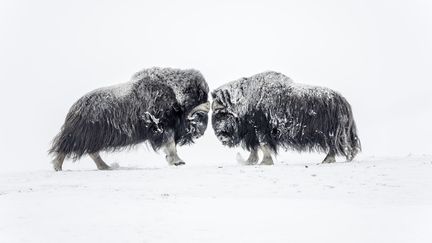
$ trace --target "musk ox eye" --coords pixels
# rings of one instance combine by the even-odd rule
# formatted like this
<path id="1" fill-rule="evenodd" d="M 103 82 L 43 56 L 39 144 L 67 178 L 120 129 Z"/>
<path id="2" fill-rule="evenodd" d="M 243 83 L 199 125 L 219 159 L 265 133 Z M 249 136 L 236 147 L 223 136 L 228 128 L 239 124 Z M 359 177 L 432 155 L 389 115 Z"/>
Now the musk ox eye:
<path id="1" fill-rule="evenodd" d="M 232 133 L 228 131 L 221 131 L 220 134 L 221 136 L 228 137 L 232 135 Z"/>
<path id="2" fill-rule="evenodd" d="M 195 114 L 188 118 L 188 121 L 193 124 L 200 123 L 206 123 L 206 122 L 208 118 L 208 117 L 207 113 L 201 112 L 196 112 Z"/>
<path id="3" fill-rule="evenodd" d="M 231 120 L 236 118 L 230 113 L 225 110 L 220 110 L 219 112 L 215 113 L 215 118 L 221 120 Z"/>
<path id="4" fill-rule="evenodd" d="M 199 119 L 204 117 L 204 115 L 207 115 L 205 113 L 201 112 L 197 112 L 193 114 L 190 120 L 194 120 Z"/>

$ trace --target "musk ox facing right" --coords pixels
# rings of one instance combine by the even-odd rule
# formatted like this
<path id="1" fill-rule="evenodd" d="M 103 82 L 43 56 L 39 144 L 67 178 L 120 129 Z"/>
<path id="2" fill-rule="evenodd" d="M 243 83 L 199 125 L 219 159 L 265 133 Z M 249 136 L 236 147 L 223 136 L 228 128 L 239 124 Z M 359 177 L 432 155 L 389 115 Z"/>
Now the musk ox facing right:
<path id="1" fill-rule="evenodd" d="M 246 78 L 242 78 L 224 85 L 212 92 L 213 101 L 212 106 L 213 113 L 212 118 L 212 125 L 216 135 L 223 144 L 232 147 L 240 145 L 251 152 L 245 164 L 256 164 L 258 160 L 258 149 L 262 150 L 264 156 L 261 164 L 273 165 L 272 153 L 276 154 L 279 148 L 290 149 L 298 151 L 315 151 L 328 153 L 323 163 L 335 162 L 335 155 L 345 156 L 348 161 L 352 160 L 361 149 L 360 141 L 357 135 L 356 127 L 350 105 L 340 94 L 328 88 L 309 86 L 296 83 L 286 76 L 280 73 L 269 71 Z"/>
<path id="2" fill-rule="evenodd" d="M 97 89 L 83 96 L 70 108 L 60 132 L 53 141 L 52 147 L 49 152 L 54 155 L 53 165 L 56 171 L 62 170 L 63 162 L 65 158 L 79 159 L 82 155 L 88 154 L 94 161 L 98 169 L 109 169 L 108 165 L 103 161 L 99 154 L 100 151 L 114 151 L 130 147 L 143 142 L 149 142 L 155 151 L 163 147 L 168 163 L 172 165 L 182 165 L 186 163 L 178 157 L 176 147 L 178 145 L 191 144 L 196 139 L 203 135 L 207 126 L 210 105 L 208 101 L 208 85 L 200 72 L 192 69 L 184 70 L 168 68 L 149 68 L 136 73 L 129 82 L 114 86 Z"/>

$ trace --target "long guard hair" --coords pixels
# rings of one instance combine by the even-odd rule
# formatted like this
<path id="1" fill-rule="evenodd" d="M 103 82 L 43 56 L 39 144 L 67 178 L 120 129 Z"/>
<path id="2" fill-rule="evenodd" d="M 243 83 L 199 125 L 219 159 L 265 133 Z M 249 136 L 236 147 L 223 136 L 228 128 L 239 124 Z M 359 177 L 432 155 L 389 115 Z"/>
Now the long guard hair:
<path id="1" fill-rule="evenodd" d="M 119 85 L 97 89 L 85 95 L 73 104 L 68 113 L 60 132 L 54 139 L 49 153 L 57 154 L 61 153 L 75 160 L 88 153 L 94 153 L 102 150 L 107 151 L 114 151 L 130 147 L 145 141 L 149 142 L 154 150 L 158 150 L 165 142 L 170 132 L 174 132 L 176 143 L 181 145 L 193 143 L 194 139 L 202 135 L 207 125 L 207 114 L 201 114 L 193 124 L 187 119 L 188 113 L 200 104 L 207 102 L 209 89 L 201 73 L 195 70 L 185 70 L 166 68 L 151 68 L 142 70 L 133 76 L 130 82 Z M 195 127 L 196 123 L 200 125 L 199 129 Z"/>
<path id="2" fill-rule="evenodd" d="M 248 150 L 255 149 L 261 144 L 266 144 L 276 153 L 280 147 L 295 150 L 300 152 L 304 151 L 333 152 L 337 155 L 344 155 L 348 160 L 352 160 L 361 149 L 361 145 L 358 136 L 350 104 L 339 93 L 327 88 L 299 84 L 295 83 L 288 77 L 280 73 L 270 71 L 261 73 L 248 78 L 242 78 L 222 86 L 212 92 L 214 104 L 219 109 L 213 110 L 212 124 L 217 136 L 225 145 L 232 146 L 242 145 Z"/>

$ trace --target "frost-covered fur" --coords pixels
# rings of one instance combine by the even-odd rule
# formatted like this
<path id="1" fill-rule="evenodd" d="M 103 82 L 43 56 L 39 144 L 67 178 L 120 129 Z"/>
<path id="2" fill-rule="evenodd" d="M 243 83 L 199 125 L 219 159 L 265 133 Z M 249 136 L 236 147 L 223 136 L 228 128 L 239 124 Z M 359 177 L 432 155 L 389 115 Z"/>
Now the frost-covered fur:
<path id="1" fill-rule="evenodd" d="M 156 151 L 171 139 L 176 144 L 190 144 L 195 139 L 203 135 L 207 125 L 207 112 L 197 111 L 191 112 L 195 107 L 207 102 L 209 88 L 201 73 L 195 70 L 185 70 L 166 68 L 151 68 L 142 70 L 134 75 L 130 82 L 119 85 L 97 89 L 83 96 L 71 107 L 59 134 L 54 138 L 52 147 L 49 152 L 54 154 L 57 158 L 63 156 L 77 159 L 86 154 L 96 154 L 100 151 L 113 151 L 132 146 L 145 141 L 149 142 Z"/>
<path id="2" fill-rule="evenodd" d="M 268 148 L 277 153 L 279 147 L 301 151 L 319 151 L 329 153 L 330 160 L 336 155 L 342 155 L 351 161 L 361 149 L 350 105 L 341 95 L 331 89 L 304 85 L 295 83 L 288 77 L 280 73 L 269 71 L 246 78 L 242 78 L 222 86 L 212 92 L 213 102 L 212 106 L 213 110 L 212 123 L 215 133 L 222 143 L 231 147 L 242 145 L 248 150 Z"/>

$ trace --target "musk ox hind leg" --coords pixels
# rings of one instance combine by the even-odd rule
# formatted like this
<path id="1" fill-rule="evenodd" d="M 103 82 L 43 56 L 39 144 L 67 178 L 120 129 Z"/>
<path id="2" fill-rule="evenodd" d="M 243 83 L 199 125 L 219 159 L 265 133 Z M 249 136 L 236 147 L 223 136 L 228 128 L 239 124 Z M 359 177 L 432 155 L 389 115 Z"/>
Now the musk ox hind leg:
<path id="1" fill-rule="evenodd" d="M 166 156 L 166 158 L 167 162 L 171 165 L 179 166 L 180 165 L 185 165 L 185 162 L 181 159 L 180 158 L 177 153 L 176 144 L 174 138 L 174 134 L 173 132 L 171 136 L 170 134 L 167 141 L 163 146 L 163 150 Z"/>
<path id="2" fill-rule="evenodd" d="M 52 162 L 53 163 L 53 167 L 55 171 L 60 171 L 62 170 L 62 166 L 65 158 L 66 156 L 66 155 L 62 153 L 58 153 Z"/>
<path id="3" fill-rule="evenodd" d="M 103 161 L 98 152 L 94 153 L 89 154 L 89 155 L 95 163 L 98 169 L 101 170 L 109 170 L 111 169 L 110 166 L 109 166 Z"/>
<path id="4" fill-rule="evenodd" d="M 323 163 L 332 163 L 336 162 L 335 157 L 335 152 L 332 150 L 331 149 L 325 158 L 322 162 Z"/>
<path id="5" fill-rule="evenodd" d="M 258 149 L 256 148 L 252 148 L 254 149 L 251 149 L 249 156 L 246 161 L 244 159 L 239 152 L 238 154 L 237 152 L 237 156 L 236 158 L 238 163 L 242 165 L 256 165 L 258 162 L 259 158 L 258 153 Z"/>
<path id="6" fill-rule="evenodd" d="M 260 164 L 261 165 L 274 165 L 274 163 L 272 157 L 272 152 L 273 152 L 271 148 L 267 145 L 263 145 L 262 147 L 261 145 L 261 150 L 263 153 L 263 158 Z"/>

